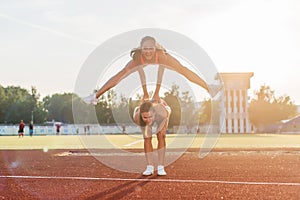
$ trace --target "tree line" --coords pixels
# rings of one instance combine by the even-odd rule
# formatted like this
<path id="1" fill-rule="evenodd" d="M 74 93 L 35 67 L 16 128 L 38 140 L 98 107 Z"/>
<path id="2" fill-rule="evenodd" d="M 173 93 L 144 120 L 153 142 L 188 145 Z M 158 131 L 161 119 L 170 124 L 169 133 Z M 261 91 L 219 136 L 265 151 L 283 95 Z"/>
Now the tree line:
<path id="1" fill-rule="evenodd" d="M 105 125 L 119 123 L 132 123 L 131 117 L 135 107 L 141 103 L 142 95 L 137 94 L 136 100 L 126 98 L 121 94 L 116 94 L 114 90 L 110 90 L 100 97 L 96 106 L 88 105 L 83 102 L 80 97 L 73 93 L 53 94 L 40 99 L 40 95 L 35 87 L 31 87 L 30 91 L 18 86 L 12 86 L 4 87 L 0 86 L 0 124 L 18 124 L 21 119 L 27 122 L 33 120 L 35 124 L 41 124 L 53 120 L 69 124 L 76 123 L 97 123 Z M 248 112 L 250 121 L 254 126 L 259 127 L 278 122 L 282 120 L 294 117 L 298 114 L 297 107 L 293 102 L 289 96 L 284 96 L 276 97 L 274 91 L 268 86 L 263 85 L 259 90 L 255 92 L 255 96 L 249 101 L 249 107 Z M 188 91 L 180 92 L 179 86 L 174 84 L 168 92 L 164 93 L 163 99 L 169 104 L 172 110 L 169 125 L 170 127 L 177 125 L 183 124 L 187 126 L 191 126 L 210 123 L 213 115 L 218 116 L 220 110 L 216 110 L 217 113 L 212 113 L 212 105 L 219 102 L 212 102 L 211 99 L 204 99 L 199 107 L 196 104 Z"/>
<path id="2" fill-rule="evenodd" d="M 137 95 L 136 99 L 127 99 L 124 95 L 115 93 L 114 90 L 110 90 L 100 97 L 96 106 L 89 105 L 83 102 L 79 96 L 73 93 L 53 94 L 40 99 L 40 95 L 35 87 L 31 87 L 29 91 L 18 86 L 12 86 L 4 87 L 0 86 L 0 124 L 18 124 L 22 120 L 28 123 L 33 120 L 35 124 L 43 124 L 50 121 L 62 122 L 67 124 L 78 123 L 86 124 L 87 123 L 99 123 L 105 125 L 120 123 L 132 123 L 132 119 L 131 117 L 136 106 L 140 105 L 142 97 L 141 93 Z M 196 125 L 199 121 L 199 115 L 200 109 L 196 107 L 194 102 L 188 92 L 184 92 L 180 96 L 179 86 L 173 85 L 171 91 L 165 93 L 163 99 L 172 107 L 172 114 L 169 125 L 172 126 L 182 123 L 190 125 Z M 181 107 L 185 108 L 182 113 Z M 94 116 L 96 113 L 96 119 Z"/>

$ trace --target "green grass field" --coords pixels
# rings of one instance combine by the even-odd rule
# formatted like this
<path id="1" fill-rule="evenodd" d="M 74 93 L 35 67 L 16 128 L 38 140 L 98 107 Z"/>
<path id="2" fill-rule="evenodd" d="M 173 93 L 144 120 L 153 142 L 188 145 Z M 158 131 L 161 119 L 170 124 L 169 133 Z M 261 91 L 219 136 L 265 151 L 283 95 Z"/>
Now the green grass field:
<path id="1" fill-rule="evenodd" d="M 18 136 L 0 136 L 0 150 L 6 150 L 19 149 L 17 150 L 40 149 L 46 151 L 53 149 L 109 149 L 113 148 L 124 149 L 143 149 L 143 140 L 140 135 L 101 135 L 79 136 L 69 136 L 62 135 L 58 136 L 35 136 L 31 137 L 27 136 L 23 138 L 18 138 Z M 206 146 L 217 148 L 247 148 L 251 149 L 260 148 L 300 148 L 300 135 L 296 134 L 285 135 L 273 134 L 227 134 L 225 135 L 210 135 L 210 137 L 206 137 L 205 135 L 167 135 L 167 148 L 202 148 L 204 143 Z M 153 139 L 153 145 L 156 146 L 157 142 L 155 136 Z"/>

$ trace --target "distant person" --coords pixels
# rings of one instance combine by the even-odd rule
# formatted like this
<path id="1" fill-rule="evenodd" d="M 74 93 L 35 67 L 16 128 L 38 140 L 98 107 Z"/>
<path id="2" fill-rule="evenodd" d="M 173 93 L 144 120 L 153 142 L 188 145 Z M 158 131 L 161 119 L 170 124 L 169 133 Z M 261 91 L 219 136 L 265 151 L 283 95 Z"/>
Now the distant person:
<path id="1" fill-rule="evenodd" d="M 86 127 L 87 131 L 87 134 L 90 135 L 90 127 L 89 123 Z"/>
<path id="2" fill-rule="evenodd" d="M 88 124 L 89 125 L 85 125 L 84 128 L 84 134 L 86 135 L 90 135 L 90 125 Z"/>
<path id="3" fill-rule="evenodd" d="M 122 134 L 125 134 L 126 132 L 126 128 L 125 124 L 122 124 Z"/>
<path id="4" fill-rule="evenodd" d="M 33 125 L 33 121 L 30 121 L 29 128 L 29 134 L 32 138 L 33 135 L 33 131 L 34 127 Z"/>
<path id="5" fill-rule="evenodd" d="M 198 126 L 196 131 L 198 135 L 199 133 L 200 135 L 200 126 Z"/>
<path id="6" fill-rule="evenodd" d="M 59 135 L 60 133 L 61 124 L 56 124 L 56 135 Z"/>
<path id="7" fill-rule="evenodd" d="M 19 126 L 18 134 L 19 138 L 22 137 L 22 139 L 24 135 L 24 131 L 25 123 L 22 121 L 24 120 L 21 120 Z"/>
<path id="8" fill-rule="evenodd" d="M 87 126 L 84 126 L 84 133 L 86 136 L 87 130 Z"/>

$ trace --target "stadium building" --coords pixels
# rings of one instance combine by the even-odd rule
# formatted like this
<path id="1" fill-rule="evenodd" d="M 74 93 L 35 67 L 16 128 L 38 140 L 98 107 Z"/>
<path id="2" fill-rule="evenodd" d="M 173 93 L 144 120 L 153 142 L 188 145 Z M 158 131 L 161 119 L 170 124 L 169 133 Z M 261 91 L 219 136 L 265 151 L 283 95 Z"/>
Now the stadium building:
<path id="1" fill-rule="evenodd" d="M 224 86 L 224 93 L 221 94 L 221 106 L 222 110 L 221 117 L 225 118 L 224 120 L 220 120 L 221 133 L 248 133 L 252 132 L 252 126 L 249 121 L 248 112 L 248 90 L 250 87 L 250 78 L 254 75 L 253 71 L 248 73 L 219 73 L 221 79 L 222 79 Z"/>

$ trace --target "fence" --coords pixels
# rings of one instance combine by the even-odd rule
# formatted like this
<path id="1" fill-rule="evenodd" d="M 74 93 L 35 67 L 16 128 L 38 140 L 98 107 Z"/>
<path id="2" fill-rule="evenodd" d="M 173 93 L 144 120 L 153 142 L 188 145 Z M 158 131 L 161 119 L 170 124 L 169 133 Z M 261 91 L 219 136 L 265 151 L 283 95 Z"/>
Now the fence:
<path id="1" fill-rule="evenodd" d="M 61 135 L 82 135 L 113 134 L 124 134 L 122 133 L 131 134 L 140 134 L 141 132 L 140 127 L 136 125 L 126 125 L 124 131 L 122 126 L 114 125 L 106 126 L 102 126 L 98 124 L 91 124 L 87 125 L 83 124 L 62 124 L 59 133 Z M 191 127 L 183 126 L 173 126 L 175 127 L 167 129 L 167 133 L 188 134 L 193 133 L 191 134 L 200 133 L 205 133 L 208 128 L 207 126 L 200 126 L 202 127 L 195 126 Z M 56 130 L 56 126 L 49 126 L 35 125 L 33 135 L 55 135 L 57 134 Z M 18 135 L 18 131 L 19 125 L 0 125 L 0 135 L 4 136 L 5 135 Z M 24 128 L 24 134 L 29 136 L 29 128 L 28 126 Z M 155 126 L 152 131 L 154 132 L 156 131 Z"/>
<path id="2" fill-rule="evenodd" d="M 79 135 L 98 134 L 122 134 L 124 129 L 120 126 L 114 125 L 116 126 L 101 126 L 97 124 L 93 125 L 79 125 L 69 124 L 65 124 L 60 127 L 60 131 L 59 134 L 64 135 Z M 43 126 L 35 125 L 33 135 L 57 135 L 56 126 Z M 4 125 L 0 125 L 0 135 L 18 135 L 18 131 L 19 127 L 18 125 L 12 125 L 8 126 Z M 131 125 L 125 127 L 125 133 L 139 133 L 141 129 L 137 126 Z M 29 130 L 28 126 L 24 128 L 24 133 L 25 135 L 29 135 Z"/>

